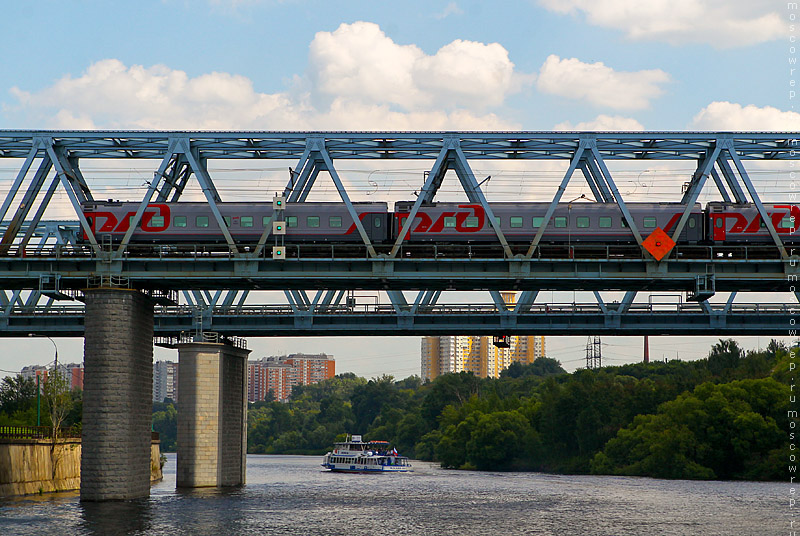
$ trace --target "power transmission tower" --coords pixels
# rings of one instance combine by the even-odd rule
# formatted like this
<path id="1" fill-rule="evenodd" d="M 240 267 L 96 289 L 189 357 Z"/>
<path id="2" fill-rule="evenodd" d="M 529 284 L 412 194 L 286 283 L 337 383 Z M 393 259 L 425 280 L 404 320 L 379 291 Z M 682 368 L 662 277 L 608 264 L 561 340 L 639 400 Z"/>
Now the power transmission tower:
<path id="1" fill-rule="evenodd" d="M 587 338 L 586 351 L 586 369 L 597 369 L 602 366 L 601 341 L 599 336 L 590 337 Z"/>

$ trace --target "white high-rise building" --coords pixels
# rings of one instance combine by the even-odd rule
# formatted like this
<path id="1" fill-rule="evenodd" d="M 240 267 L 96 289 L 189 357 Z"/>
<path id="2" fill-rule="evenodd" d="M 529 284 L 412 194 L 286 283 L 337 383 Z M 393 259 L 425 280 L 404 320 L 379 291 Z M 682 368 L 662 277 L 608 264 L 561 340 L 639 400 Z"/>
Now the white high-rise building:
<path id="1" fill-rule="evenodd" d="M 508 347 L 499 347 L 494 345 L 492 336 L 463 336 L 423 337 L 421 345 L 421 375 L 424 380 L 431 380 L 442 374 L 466 371 L 471 372 L 480 377 L 499 377 L 501 371 L 506 368 L 513 362 L 532 363 L 536 358 L 546 356 L 545 336 L 508 336 Z M 503 293 L 504 301 L 510 305 L 514 303 L 514 293 Z"/>
<path id="2" fill-rule="evenodd" d="M 178 363 L 167 361 L 159 361 L 153 364 L 153 402 L 162 402 L 168 398 L 177 403 L 178 391 Z"/>

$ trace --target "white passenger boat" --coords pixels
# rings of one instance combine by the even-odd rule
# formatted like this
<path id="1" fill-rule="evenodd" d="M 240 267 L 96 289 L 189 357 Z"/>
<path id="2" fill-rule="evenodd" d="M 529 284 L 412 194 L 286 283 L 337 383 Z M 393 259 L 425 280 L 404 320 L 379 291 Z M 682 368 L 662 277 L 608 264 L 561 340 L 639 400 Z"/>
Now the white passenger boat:
<path id="1" fill-rule="evenodd" d="M 410 472 L 412 468 L 407 457 L 398 455 L 397 450 L 389 447 L 389 443 L 385 441 L 363 441 L 360 435 L 348 436 L 347 441 L 335 443 L 333 451 L 327 453 L 323 458 L 322 466 L 332 471 L 365 473 L 370 472 Z"/>

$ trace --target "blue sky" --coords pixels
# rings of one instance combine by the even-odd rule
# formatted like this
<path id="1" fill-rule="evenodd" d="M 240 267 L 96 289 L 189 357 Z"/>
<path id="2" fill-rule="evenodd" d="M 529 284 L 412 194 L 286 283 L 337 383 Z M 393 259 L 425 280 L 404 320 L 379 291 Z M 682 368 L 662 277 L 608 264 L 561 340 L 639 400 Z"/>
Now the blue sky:
<path id="1" fill-rule="evenodd" d="M 227 106 L 209 109 L 206 117 L 174 112 L 168 119 L 187 128 L 213 127 L 287 129 L 299 123 L 304 127 L 383 128 L 402 126 L 458 129 L 473 123 L 457 119 L 455 112 L 470 113 L 489 129 L 509 127 L 534 130 L 591 123 L 612 127 L 621 122 L 596 122 L 599 115 L 629 119 L 647 130 L 733 127 L 774 129 L 782 123 L 796 124 L 799 117 L 788 113 L 788 13 L 783 3 L 770 1 L 633 2 L 629 0 L 533 0 L 490 4 L 474 1 L 347 2 L 252 0 L 161 0 L 109 4 L 101 1 L 65 2 L 10 3 L 4 7 L 0 45 L 7 52 L 0 66 L 0 124 L 5 128 L 33 128 L 89 125 L 99 128 L 162 128 L 162 122 L 141 120 L 143 102 L 127 100 L 133 81 L 123 75 L 138 66 L 150 71 L 137 80 L 144 84 L 180 71 L 191 81 L 204 77 L 238 76 L 256 96 L 283 96 L 291 113 L 265 113 L 246 122 L 235 112 L 229 126 L 223 118 L 251 103 L 247 95 L 224 94 Z M 378 83 L 371 93 L 365 89 L 372 75 L 409 74 L 416 78 L 405 90 L 419 90 L 424 98 L 403 101 L 380 98 L 388 88 Z M 212 103 L 180 89 L 161 87 L 157 94 L 171 105 Z M 701 122 L 693 118 L 715 101 L 755 107 L 749 118 L 732 106 Z M 351 84 L 337 85 L 321 77 L 326 70 L 341 77 L 349 60 L 362 64 L 361 74 L 346 73 Z M 94 64 L 116 59 L 119 72 L 110 77 L 88 72 Z M 379 113 L 360 115 L 369 104 L 417 118 L 388 120 Z M 361 118 L 345 121 L 328 107 L 339 98 Z M 83 80 L 87 86 L 66 88 L 57 84 L 66 77 Z M 416 48 L 415 66 L 406 65 L 403 49 Z M 452 99 L 459 86 L 474 85 L 465 97 Z M 551 55 L 561 60 L 545 73 L 542 69 Z M 613 92 L 612 98 L 597 102 L 592 93 Z M 463 71 L 448 83 L 424 84 Z M 431 120 L 433 110 L 450 112 L 447 118 Z M 324 41 L 324 52 L 311 50 Z M 767 106 L 776 109 L 770 118 Z"/>
<path id="2" fill-rule="evenodd" d="M 406 2 L 265 0 L 176 0 L 121 2 L 6 2 L 0 22 L 0 129 L 38 129 L 429 130 L 800 130 L 800 117 L 789 98 L 789 14 L 785 3 L 766 0 L 535 0 L 495 3 L 459 0 Z M 372 376 L 386 371 L 403 377 L 419 370 L 419 341 L 401 338 L 359 354 L 347 340 L 299 341 L 252 340 L 259 355 L 297 351 L 329 351 L 340 357 L 338 369 Z M 678 341 L 662 337 L 651 343 L 652 355 L 673 357 L 683 344 L 686 351 L 704 354 L 713 338 Z M 608 350 L 617 362 L 638 360 L 640 340 L 609 338 Z M 585 338 L 563 339 L 551 343 L 564 361 L 580 358 Z M 62 359 L 81 360 L 81 340 L 61 341 Z M 35 348 L 47 357 L 52 349 L 47 341 L 25 342 L 16 347 Z M 16 369 L 31 360 L 24 356 L 1 366 Z M 753 338 L 744 343 L 752 348 L 767 342 Z M 12 175 L 0 173 L 0 182 Z"/>

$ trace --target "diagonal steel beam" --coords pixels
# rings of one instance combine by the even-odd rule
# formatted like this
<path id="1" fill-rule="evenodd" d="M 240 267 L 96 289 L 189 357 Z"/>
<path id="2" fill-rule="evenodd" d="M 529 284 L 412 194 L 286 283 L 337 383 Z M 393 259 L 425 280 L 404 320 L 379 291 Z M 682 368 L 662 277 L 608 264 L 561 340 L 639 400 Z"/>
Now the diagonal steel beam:
<path id="1" fill-rule="evenodd" d="M 74 180 L 74 175 L 71 177 L 67 170 L 68 163 L 61 159 L 63 155 L 61 150 L 57 151 L 52 138 L 50 138 L 45 145 L 47 154 L 55 167 L 56 172 L 67 195 L 80 222 L 81 228 L 88 238 L 92 249 L 97 256 L 101 256 L 101 250 L 99 245 L 89 223 L 84 214 L 81 203 L 89 198 L 84 191 L 84 186 L 78 181 Z"/>
<path id="2" fill-rule="evenodd" d="M 500 292 L 496 290 L 491 290 L 490 293 L 494 304 L 498 312 L 505 313 L 509 311 L 507 304 L 504 301 Z"/>
<path id="3" fill-rule="evenodd" d="M 40 146 L 40 142 L 37 137 L 32 145 L 31 149 L 17 175 L 13 184 L 0 208 L 0 221 L 3 221 L 19 189 L 28 173 L 33 162 L 37 155 Z M 50 159 L 45 154 L 44 159 Z"/>
<path id="4" fill-rule="evenodd" d="M 40 191 L 52 167 L 52 160 L 49 155 L 45 155 L 42 160 L 17 209 L 0 241 L 0 252 L 6 251 L 13 242 L 22 227 L 24 221 L 33 206 L 34 202 Z M 9 197 L 15 192 L 11 191 Z"/>
<path id="5" fill-rule="evenodd" d="M 711 175 L 722 197 L 724 202 L 731 203 L 732 201 L 723 181 L 716 169 L 712 167 L 711 171 Z"/>
<path id="6" fill-rule="evenodd" d="M 578 167 L 581 171 L 586 179 L 588 185 L 591 190 L 594 197 L 595 201 L 600 202 L 606 202 L 599 188 L 598 187 L 596 179 L 593 176 L 588 168 L 587 162 L 585 158 L 579 163 Z"/>
<path id="7" fill-rule="evenodd" d="M 355 224 L 357 230 L 367 248 L 369 255 L 373 258 L 377 256 L 376 252 L 352 203 L 334 166 L 324 146 L 324 140 L 319 140 L 320 145 L 316 146 L 326 167 L 328 172 L 332 179 L 342 200 Z"/>
<path id="8" fill-rule="evenodd" d="M 47 207 L 50 202 L 59 183 L 59 179 L 56 175 L 51 181 L 49 186 L 43 198 L 40 202 L 34 217 L 27 222 L 28 227 L 24 236 L 19 245 L 22 250 L 27 246 L 37 227 Z M 47 235 L 45 234 L 43 241 L 46 241 Z"/>
<path id="9" fill-rule="evenodd" d="M 220 212 L 218 204 L 222 201 L 206 168 L 199 155 L 195 155 L 188 138 L 182 138 L 174 151 L 182 150 L 194 172 L 210 207 L 212 212 L 229 247 L 234 256 L 240 256 L 240 253 L 224 219 Z"/>
<path id="10" fill-rule="evenodd" d="M 721 154 L 718 163 L 723 176 L 729 187 L 733 195 L 736 202 L 741 204 L 748 203 L 747 198 L 742 189 L 727 159 L 724 154 Z"/>
<path id="11" fill-rule="evenodd" d="M 641 245 L 643 240 L 636 224 L 615 184 L 610 172 L 607 167 L 597 147 L 596 140 L 591 140 L 590 148 L 596 162 L 600 169 L 600 176 L 607 183 L 611 193 L 624 217 L 638 245 Z"/>
<path id="12" fill-rule="evenodd" d="M 773 223 L 761 201 L 755 188 L 749 177 L 747 172 L 738 156 L 734 143 L 732 139 L 727 139 L 725 143 L 726 148 L 738 171 L 741 179 L 744 183 L 768 231 L 784 260 L 789 258 L 788 253 Z"/>
<path id="13" fill-rule="evenodd" d="M 520 295 L 514 308 L 514 313 L 521 313 L 529 311 L 531 306 L 535 301 L 539 293 L 539 290 L 524 290 Z"/>
<path id="14" fill-rule="evenodd" d="M 542 224 L 533 239 L 525 256 L 526 259 L 530 259 L 539 243 L 553 215 L 560 200 L 563 195 L 570 180 L 581 159 L 588 144 L 587 140 L 581 139 L 563 179 L 543 218 Z"/>
<path id="15" fill-rule="evenodd" d="M 113 257 L 117 259 L 122 257 L 141 219 L 153 196 L 158 190 L 162 182 L 167 180 L 165 173 L 172 159 L 176 149 L 179 144 L 179 140 L 174 138 L 170 140 L 169 146 L 153 179 L 150 183 L 146 192 L 142 200 L 138 206 L 135 214 L 130 222 L 127 230 L 124 235 L 118 248 Z"/>
<path id="16" fill-rule="evenodd" d="M 454 167 L 457 175 L 468 198 L 471 202 L 480 204 L 483 208 L 491 226 L 500 242 L 506 256 L 508 258 L 512 257 L 513 255 L 505 237 L 489 205 L 478 184 L 465 155 L 462 150 L 459 143 L 455 149 Z"/>
<path id="17" fill-rule="evenodd" d="M 389 254 L 389 258 L 395 258 L 404 239 L 407 235 L 411 228 L 418 212 L 423 203 L 430 202 L 441 184 L 441 178 L 437 178 L 441 174 L 442 178 L 447 169 L 446 162 L 450 147 L 451 140 L 446 140 L 434 163 L 407 218 Z"/>
<path id="18" fill-rule="evenodd" d="M 686 223 L 704 185 L 711 171 L 721 152 L 722 143 L 719 139 L 713 149 L 710 155 L 708 155 L 702 165 L 698 166 L 689 189 L 684 196 L 685 209 L 675 228 L 671 237 L 676 243 Z"/>
<path id="19" fill-rule="evenodd" d="M 298 202 L 306 183 L 309 179 L 314 164 L 313 159 L 310 159 L 312 145 L 307 142 L 305 149 L 293 171 L 291 171 L 289 181 L 284 189 L 283 195 L 287 200 L 287 202 Z M 297 171 L 299 168 L 300 172 Z"/>

